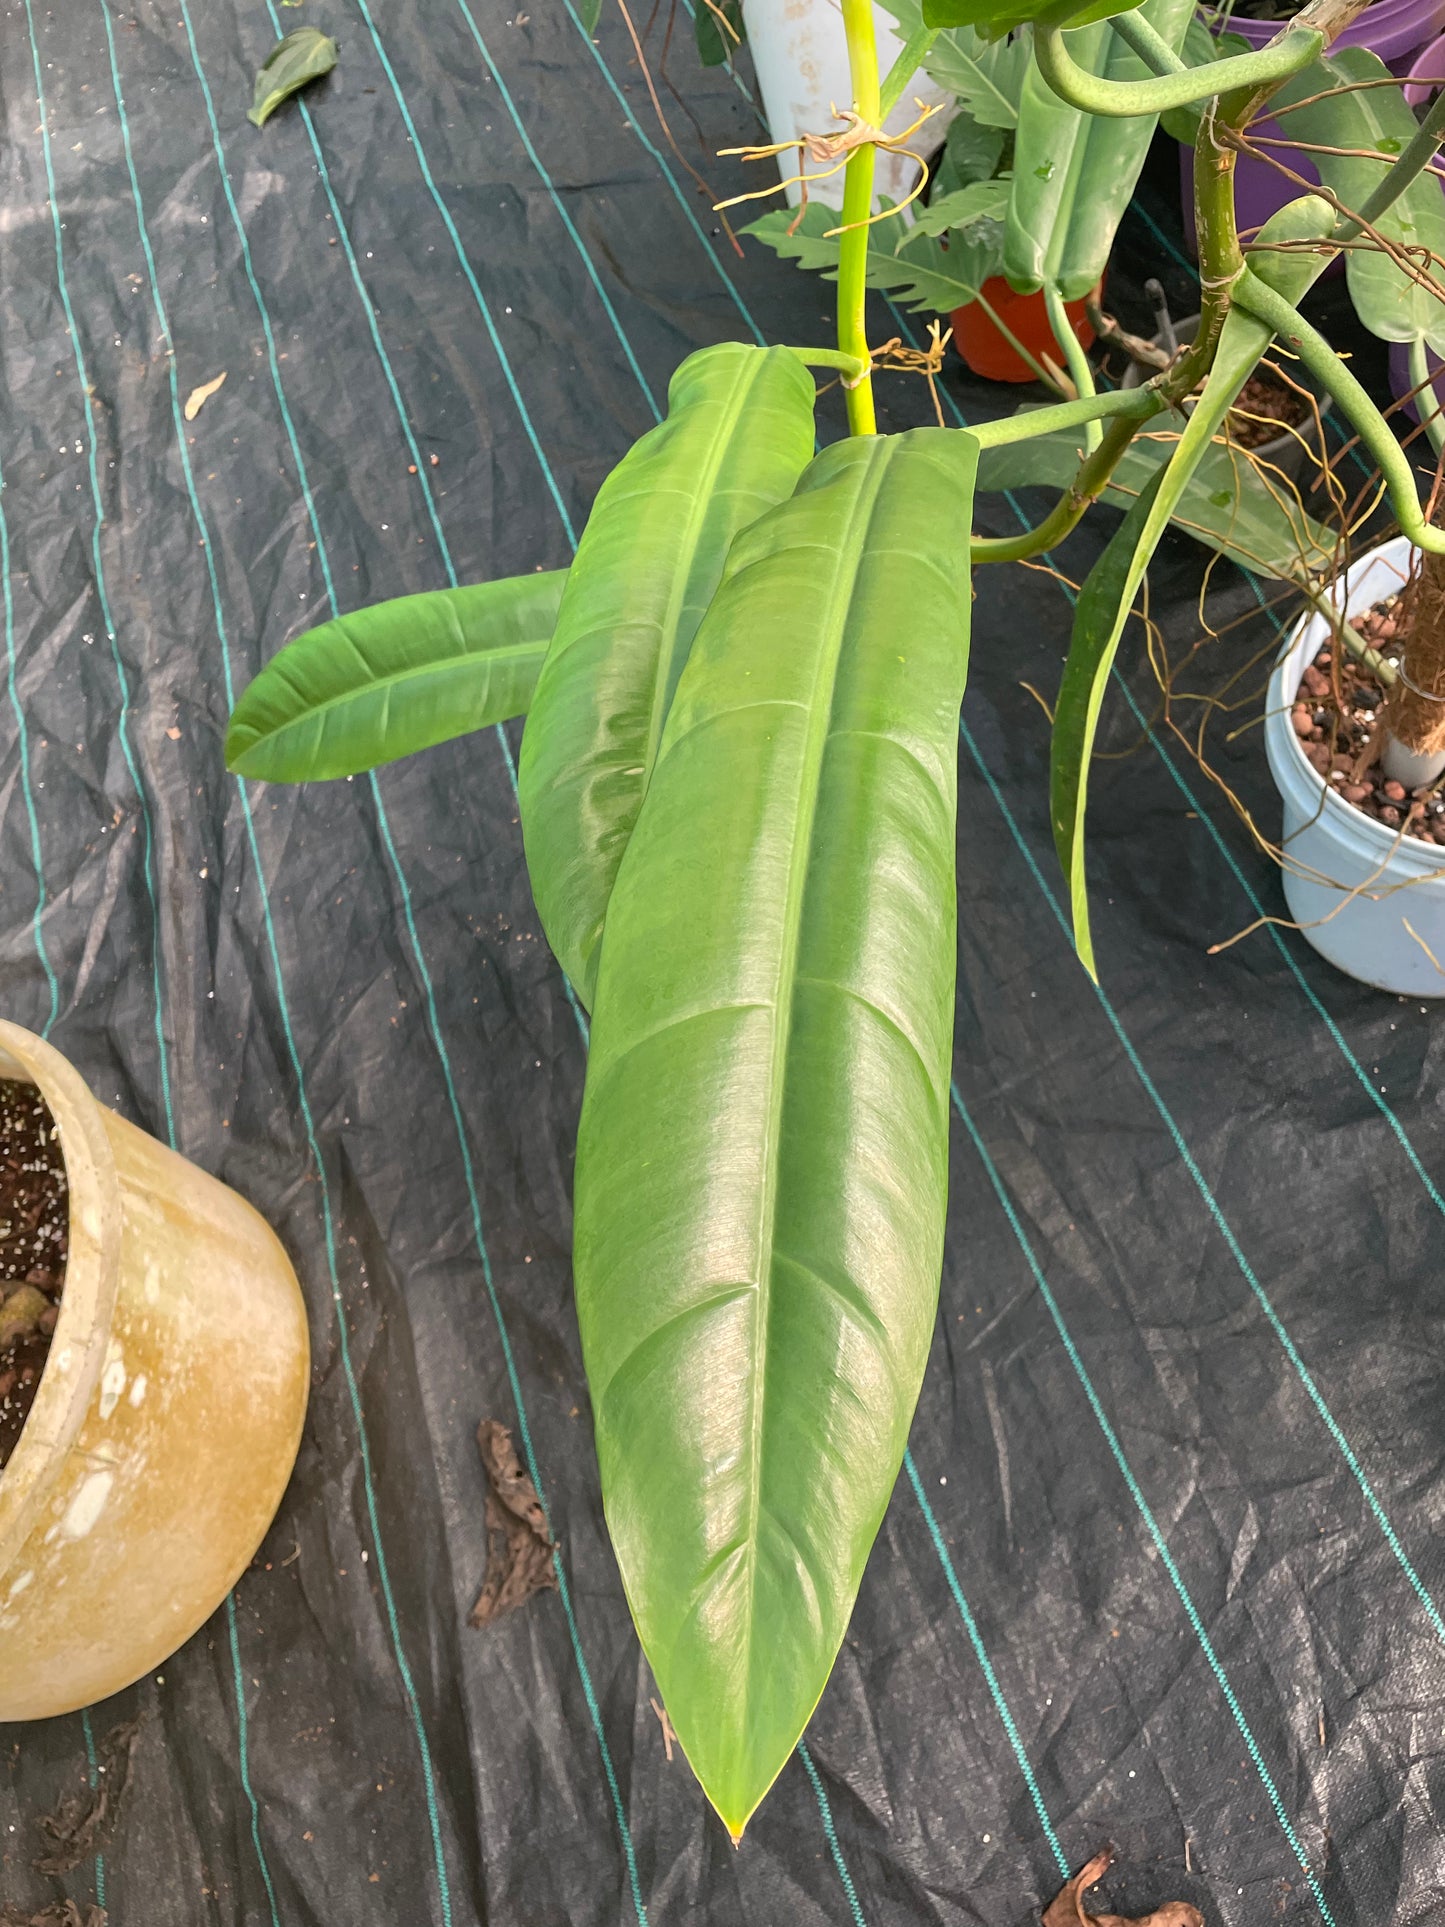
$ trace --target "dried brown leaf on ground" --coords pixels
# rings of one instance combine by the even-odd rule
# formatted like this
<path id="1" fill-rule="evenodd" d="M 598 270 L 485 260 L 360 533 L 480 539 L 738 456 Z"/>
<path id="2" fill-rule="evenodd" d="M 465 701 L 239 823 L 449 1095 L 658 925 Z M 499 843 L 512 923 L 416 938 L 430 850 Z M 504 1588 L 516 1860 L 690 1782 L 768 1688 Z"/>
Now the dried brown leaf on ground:
<path id="1" fill-rule="evenodd" d="M 192 390 L 184 405 L 184 416 L 187 423 L 194 420 L 207 400 L 223 385 L 227 378 L 227 374 L 224 370 L 220 375 Z"/>
<path id="2" fill-rule="evenodd" d="M 73 1900 L 66 1899 L 48 1905 L 37 1912 L 30 1912 L 11 1903 L 0 1904 L 0 1927 L 106 1927 L 108 1916 L 106 1910 L 95 1904 L 89 1905 L 83 1913 Z"/>
<path id="3" fill-rule="evenodd" d="M 483 1588 L 468 1618 L 473 1627 L 485 1626 L 513 1611 L 539 1590 L 556 1589 L 555 1547 L 536 1488 L 520 1463 L 508 1429 L 496 1420 L 483 1420 L 478 1428 L 477 1439 L 488 1484 L 486 1507 L 487 1563 Z"/>
<path id="4" fill-rule="evenodd" d="M 97 1751 L 96 1783 L 64 1798 L 53 1813 L 40 1816 L 35 1824 L 50 1847 L 32 1862 L 35 1872 L 52 1876 L 65 1875 L 92 1852 L 101 1833 L 113 1825 L 128 1787 L 134 1750 L 144 1719 L 119 1724 L 101 1741 Z M 59 1927 L 70 1927 L 69 1921 L 62 1921 Z M 94 1927 L 87 1920 L 82 1927 Z"/>
<path id="5" fill-rule="evenodd" d="M 1192 1904 L 1181 1901 L 1168 1902 L 1146 1915 L 1128 1917 L 1114 1913 L 1096 1914 L 1087 1911 L 1083 1903 L 1085 1893 L 1104 1877 L 1113 1859 L 1112 1849 L 1105 1849 L 1092 1859 L 1067 1882 L 1042 1915 L 1042 1927 L 1205 1927 L 1203 1915 Z"/>

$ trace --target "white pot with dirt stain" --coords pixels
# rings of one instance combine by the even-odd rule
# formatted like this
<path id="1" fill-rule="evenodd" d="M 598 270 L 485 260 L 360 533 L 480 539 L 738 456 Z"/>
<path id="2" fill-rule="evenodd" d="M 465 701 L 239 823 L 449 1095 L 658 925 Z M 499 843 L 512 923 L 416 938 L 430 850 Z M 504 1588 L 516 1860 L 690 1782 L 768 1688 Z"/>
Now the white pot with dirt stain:
<path id="1" fill-rule="evenodd" d="M 1397 994 L 1423 998 L 1445 998 L 1445 849 L 1390 830 L 1335 794 L 1308 759 L 1291 723 L 1292 706 L 1305 668 L 1332 638 L 1328 619 L 1313 612 L 1294 630 L 1271 676 L 1264 730 L 1270 769 L 1283 800 L 1283 886 L 1289 910 L 1308 942 L 1332 964 L 1357 980 Z M 1353 619 L 1406 586 L 1413 546 L 1401 536 L 1370 553 L 1338 579 L 1329 594 L 1335 606 Z"/>

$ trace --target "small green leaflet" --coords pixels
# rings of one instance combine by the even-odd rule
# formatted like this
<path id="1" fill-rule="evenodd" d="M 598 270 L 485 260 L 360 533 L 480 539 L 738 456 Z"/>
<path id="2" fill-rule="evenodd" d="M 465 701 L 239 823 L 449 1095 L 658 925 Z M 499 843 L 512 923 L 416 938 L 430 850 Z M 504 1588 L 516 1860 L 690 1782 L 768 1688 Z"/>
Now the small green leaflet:
<path id="1" fill-rule="evenodd" d="M 578 11 L 581 22 L 588 36 L 595 36 L 600 20 L 601 0 L 579 0 Z"/>
<path id="2" fill-rule="evenodd" d="M 324 76 L 336 66 L 338 56 L 336 42 L 311 25 L 294 30 L 282 38 L 273 49 L 257 74 L 252 105 L 246 118 L 260 128 L 276 109 L 308 83 Z"/>

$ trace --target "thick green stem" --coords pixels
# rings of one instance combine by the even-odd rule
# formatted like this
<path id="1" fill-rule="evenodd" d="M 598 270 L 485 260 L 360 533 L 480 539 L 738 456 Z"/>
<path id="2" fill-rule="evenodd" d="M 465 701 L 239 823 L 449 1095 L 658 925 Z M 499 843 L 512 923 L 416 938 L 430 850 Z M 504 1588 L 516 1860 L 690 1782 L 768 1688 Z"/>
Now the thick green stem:
<path id="1" fill-rule="evenodd" d="M 1430 371 L 1426 342 L 1418 336 L 1409 346 L 1409 376 L 1422 423 L 1432 447 L 1438 456 L 1445 445 L 1445 418 L 1441 414 Z"/>
<path id="2" fill-rule="evenodd" d="M 1169 44 L 1137 10 L 1114 15 L 1110 22 L 1113 29 L 1155 75 L 1170 75 L 1189 71 L 1187 65 Z"/>
<path id="3" fill-rule="evenodd" d="M 846 166 L 838 276 L 837 325 L 839 351 L 862 363 L 865 371 L 846 387 L 849 427 L 854 435 L 876 433 L 876 418 L 871 381 L 871 360 L 866 329 L 866 266 L 875 169 L 875 147 L 867 141 L 852 152 Z M 865 123 L 878 127 L 882 114 L 872 0 L 843 0 L 842 11 L 849 57 L 854 109 Z"/>
<path id="4" fill-rule="evenodd" d="M 1047 551 L 1071 532 L 1095 500 L 1103 493 L 1114 470 L 1133 439 L 1142 416 L 1119 413 L 1111 420 L 1098 448 L 1084 460 L 1072 484 L 1040 524 L 1011 538 L 971 538 L 970 559 L 973 564 L 1022 560 Z M 1133 393 L 1148 396 L 1150 414 L 1158 412 L 1165 405 L 1152 386 Z M 1057 411 L 1038 410 L 1034 420 Z"/>
<path id="5" fill-rule="evenodd" d="M 1365 448 L 1380 469 L 1401 531 L 1416 547 L 1433 554 L 1445 555 L 1445 530 L 1430 527 L 1423 514 L 1411 465 L 1387 424 L 1360 383 L 1325 340 L 1288 301 L 1246 271 L 1234 291 L 1237 304 L 1276 331 L 1298 355 L 1307 370 L 1329 391 L 1350 421 Z"/>
<path id="6" fill-rule="evenodd" d="M 880 99 L 880 122 L 885 119 L 901 98 L 904 90 L 912 76 L 923 63 L 938 36 L 938 29 L 920 27 L 907 39 L 882 84 Z"/>
<path id="7" fill-rule="evenodd" d="M 1139 423 L 1161 411 L 1161 401 L 1146 387 L 1113 390 L 1090 398 L 1022 410 L 1014 415 L 972 424 L 968 430 L 983 448 L 997 447 L 1120 416 Z"/>
<path id="8" fill-rule="evenodd" d="M 837 370 L 847 379 L 856 379 L 867 370 L 868 365 L 857 357 L 837 349 L 789 346 L 791 351 L 807 366 Z"/>
<path id="9" fill-rule="evenodd" d="M 1342 217 L 1336 225 L 1331 238 L 1340 241 L 1351 239 L 1366 226 L 1375 224 L 1432 160 L 1445 137 L 1445 90 L 1433 102 L 1416 133 L 1390 164 L 1383 178 L 1367 198 L 1357 215 Z"/>
<path id="10" fill-rule="evenodd" d="M 1038 68 L 1051 88 L 1068 104 L 1092 116 L 1122 118 L 1157 114 L 1205 100 L 1222 92 L 1279 84 L 1311 63 L 1326 44 L 1322 33 L 1314 29 L 1292 30 L 1267 47 L 1251 54 L 1230 57 L 1198 68 L 1185 68 L 1145 80 L 1118 82 L 1091 73 L 1077 64 L 1066 49 L 1061 25 L 1051 24 L 1049 12 L 1035 21 L 1034 48 Z"/>
<path id="11" fill-rule="evenodd" d="M 1055 340 L 1063 356 L 1078 397 L 1085 400 L 1093 398 L 1096 392 L 1092 369 L 1087 357 L 1070 324 L 1062 297 L 1056 284 L 1050 281 L 1045 283 L 1043 289 L 1046 311 Z M 1102 436 L 1097 421 L 1091 418 L 1086 420 L 1084 430 L 1086 451 L 1091 453 L 1098 448 Z"/>

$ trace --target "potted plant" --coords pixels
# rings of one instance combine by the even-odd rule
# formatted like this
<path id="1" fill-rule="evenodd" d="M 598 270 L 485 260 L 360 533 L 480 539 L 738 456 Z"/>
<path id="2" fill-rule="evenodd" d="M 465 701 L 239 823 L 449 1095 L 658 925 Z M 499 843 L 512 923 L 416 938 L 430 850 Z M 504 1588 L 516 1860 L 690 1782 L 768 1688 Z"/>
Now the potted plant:
<path id="1" fill-rule="evenodd" d="M 835 346 L 706 348 L 674 376 L 666 421 L 636 444 L 603 485 L 565 581 L 530 577 L 401 602 L 330 623 L 289 645 L 246 692 L 232 717 L 227 758 L 240 775 L 292 780 L 346 773 L 526 708 L 519 792 L 528 864 L 544 929 L 593 1021 L 575 1169 L 574 1275 L 607 1518 L 631 1609 L 672 1723 L 708 1795 L 736 1839 L 799 1738 L 828 1676 L 899 1467 L 933 1327 L 944 1226 L 954 982 L 957 729 L 968 655 L 971 566 L 1044 554 L 1073 528 L 1186 396 L 1194 412 L 1153 447 L 1127 513 L 1083 587 L 1055 715 L 1051 806 L 1080 955 L 1092 969 L 1083 855 L 1087 773 L 1104 682 L 1151 554 L 1198 473 L 1218 455 L 1217 430 L 1276 333 L 1366 439 L 1409 539 L 1435 556 L 1445 541 L 1422 513 L 1407 460 L 1348 369 L 1294 305 L 1360 225 L 1318 194 L 1291 203 L 1245 251 L 1234 220 L 1233 175 L 1241 128 L 1363 10 L 1363 0 L 1315 0 L 1265 48 L 1192 69 L 1143 13 L 1115 13 L 1116 0 L 931 0 L 925 35 L 965 25 L 1000 37 L 1030 23 L 1030 86 L 1051 88 L 1072 116 L 1072 154 L 1092 148 L 1094 125 L 1193 106 L 1203 299 L 1197 339 L 1138 389 L 1080 396 L 971 429 L 876 435 L 866 311 L 876 137 L 853 145 L 839 223 Z M 1073 480 L 1037 527 L 1001 541 L 969 532 L 980 460 L 1052 440 L 1073 450 Z M 855 126 L 878 130 L 921 55 L 912 40 L 890 77 L 880 76 L 870 0 L 843 0 Z M 1445 110 L 1386 162 L 1361 214 L 1377 236 L 1421 183 Z M 851 435 L 815 455 L 811 366 L 843 378 Z M 1075 60 L 1105 17 L 1142 70 L 1126 80 Z"/>
<path id="2" fill-rule="evenodd" d="M 306 1314 L 294 1273 L 275 1235 L 252 1208 L 223 1185 L 96 1102 L 76 1070 L 45 1041 L 0 1021 L 0 1614 L 0 1720 L 36 1719 L 93 1704 L 156 1667 L 209 1617 L 245 1570 L 277 1508 L 299 1446 L 310 1374 Z"/>

